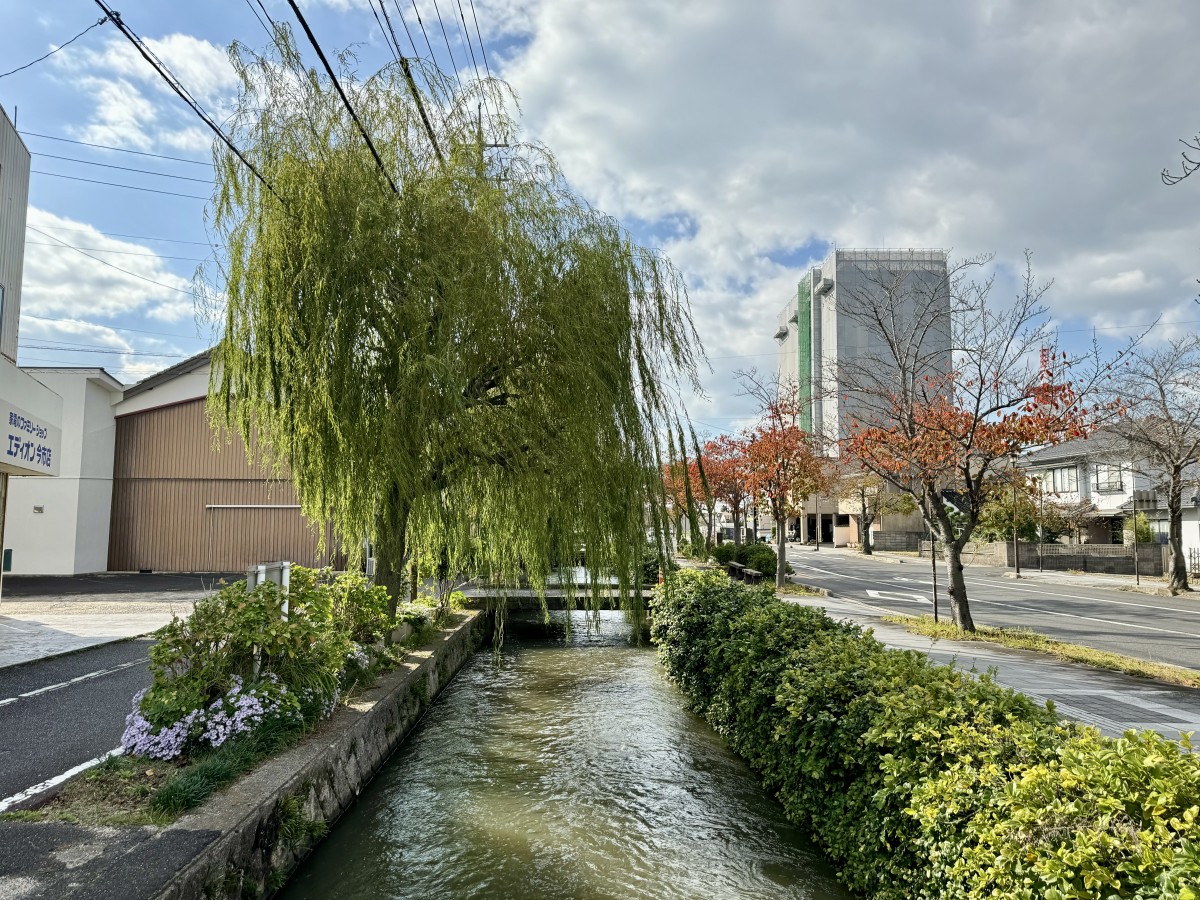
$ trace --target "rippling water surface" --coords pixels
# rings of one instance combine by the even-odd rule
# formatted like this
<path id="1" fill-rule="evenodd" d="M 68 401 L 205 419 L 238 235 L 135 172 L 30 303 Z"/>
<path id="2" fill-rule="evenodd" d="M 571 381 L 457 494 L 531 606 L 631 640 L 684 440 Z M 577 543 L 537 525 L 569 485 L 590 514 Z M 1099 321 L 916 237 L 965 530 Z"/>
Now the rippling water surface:
<path id="1" fill-rule="evenodd" d="M 502 655 L 480 651 L 439 698 L 414 733 L 283 891 L 284 898 L 738 898 L 848 898 L 827 866 L 706 723 L 682 709 L 682 697 L 660 671 L 652 648 L 632 646 L 620 613 L 604 613 L 598 633 L 576 612 L 569 639 L 559 612 L 556 628 L 541 629 L 530 620 L 511 619 Z"/>

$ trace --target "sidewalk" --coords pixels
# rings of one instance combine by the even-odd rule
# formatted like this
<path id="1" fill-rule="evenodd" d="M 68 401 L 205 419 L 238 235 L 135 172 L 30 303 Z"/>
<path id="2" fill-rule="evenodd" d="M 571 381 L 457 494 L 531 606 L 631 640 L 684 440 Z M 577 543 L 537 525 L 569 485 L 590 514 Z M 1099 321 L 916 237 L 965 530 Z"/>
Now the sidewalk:
<path id="1" fill-rule="evenodd" d="M 212 586 L 215 577 L 207 575 L 172 576 L 115 574 L 71 577 L 6 576 L 0 601 L 0 669 L 153 632 L 171 621 L 175 615 L 187 615 L 195 601 Z"/>
<path id="2" fill-rule="evenodd" d="M 1119 590 L 1139 591 L 1133 575 L 1113 575 L 1098 573 L 1072 573 L 1061 571 L 1040 571 L 1023 566 L 1020 575 L 1022 581 L 1049 583 L 1084 587 L 1093 586 Z M 870 555 L 863 555 L 859 549 L 822 545 L 821 550 L 814 554 L 830 553 L 867 562 L 878 562 L 888 564 L 905 564 L 930 568 L 930 560 L 915 555 L 876 550 Z M 1012 578 L 1013 568 L 984 565 L 968 564 L 964 567 L 967 574 L 975 577 Z M 1152 593 L 1156 589 L 1166 589 L 1166 583 L 1160 576 L 1141 576 L 1140 592 Z M 811 551 L 811 547 L 799 544 L 789 544 L 788 549 L 798 552 Z"/>
<path id="3" fill-rule="evenodd" d="M 922 651 L 939 663 L 955 663 L 959 668 L 984 673 L 995 669 L 997 681 L 1034 699 L 1053 702 L 1064 717 L 1095 726 L 1106 734 L 1118 738 L 1128 729 L 1157 731 L 1170 739 L 1177 739 L 1181 732 L 1200 731 L 1200 690 L 1171 685 L 1053 659 L 1033 652 L 1012 649 L 989 643 L 937 640 L 911 633 L 899 626 L 881 621 L 879 610 L 855 600 L 822 597 L 802 598 L 787 596 L 785 601 L 824 609 L 835 619 L 849 621 L 872 629 L 876 638 L 889 647 Z"/>

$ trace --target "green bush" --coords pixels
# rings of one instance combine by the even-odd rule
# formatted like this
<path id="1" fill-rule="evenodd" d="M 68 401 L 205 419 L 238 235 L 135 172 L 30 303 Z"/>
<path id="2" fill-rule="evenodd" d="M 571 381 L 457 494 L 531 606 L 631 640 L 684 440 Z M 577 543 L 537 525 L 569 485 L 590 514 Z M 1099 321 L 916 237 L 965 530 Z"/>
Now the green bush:
<path id="1" fill-rule="evenodd" d="M 730 561 L 735 561 L 738 547 L 732 543 L 727 542 L 721 544 L 715 545 L 711 550 L 709 555 L 717 562 L 722 565 L 727 565 Z"/>
<path id="2" fill-rule="evenodd" d="M 776 572 L 777 556 L 774 550 L 766 544 L 757 542 L 742 545 L 738 548 L 737 561 L 748 568 L 759 571 L 768 576 L 772 576 Z"/>
<path id="3" fill-rule="evenodd" d="M 694 554 L 694 549 L 689 539 L 681 539 L 677 542 L 676 551 L 677 555 L 684 558 L 692 558 Z"/>
<path id="4" fill-rule="evenodd" d="M 1200 814 L 1200 757 L 1151 733 L 1111 741 L 1091 729 L 1059 723 L 1054 712 L 984 677 L 932 663 L 922 654 L 889 650 L 856 626 L 832 621 L 819 610 L 777 602 L 768 589 L 734 583 L 721 572 L 684 570 L 656 591 L 652 632 L 665 668 L 694 708 L 719 730 L 782 803 L 788 816 L 824 847 L 850 889 L 872 898 L 1170 898 L 1192 900 L 1200 861 L 1195 820 Z"/>

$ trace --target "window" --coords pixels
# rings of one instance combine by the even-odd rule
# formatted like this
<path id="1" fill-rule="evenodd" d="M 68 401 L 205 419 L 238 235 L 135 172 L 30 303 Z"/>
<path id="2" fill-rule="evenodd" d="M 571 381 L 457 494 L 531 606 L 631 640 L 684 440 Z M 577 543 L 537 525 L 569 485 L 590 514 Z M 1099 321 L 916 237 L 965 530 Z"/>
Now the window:
<path id="1" fill-rule="evenodd" d="M 1046 470 L 1041 475 L 1044 491 L 1059 494 L 1077 491 L 1077 469 L 1074 465 Z"/>
<path id="2" fill-rule="evenodd" d="M 835 527 L 849 527 L 850 522 L 850 518 L 849 514 L 837 514 L 835 520 Z"/>
<path id="3" fill-rule="evenodd" d="M 1096 490 L 1100 492 L 1123 492 L 1122 470 L 1119 465 L 1109 464 L 1098 464 L 1096 471 Z"/>

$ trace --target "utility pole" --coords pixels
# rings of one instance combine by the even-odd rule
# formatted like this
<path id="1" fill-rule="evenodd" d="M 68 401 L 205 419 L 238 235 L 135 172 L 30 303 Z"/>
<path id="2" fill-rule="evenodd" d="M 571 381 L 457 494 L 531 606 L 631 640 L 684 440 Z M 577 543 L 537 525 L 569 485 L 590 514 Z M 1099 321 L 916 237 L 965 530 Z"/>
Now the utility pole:
<path id="1" fill-rule="evenodd" d="M 1020 578 L 1020 565 L 1017 520 L 1017 501 L 1018 503 L 1016 473 L 1014 469 L 1012 484 L 1013 510 L 1012 514 L 1013 530 L 1014 578 Z"/>

